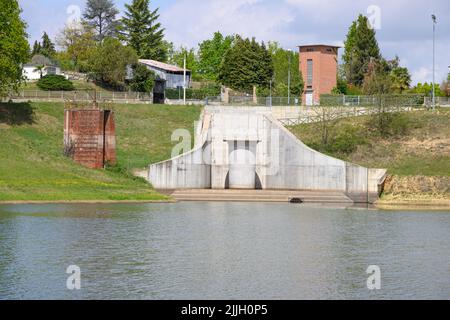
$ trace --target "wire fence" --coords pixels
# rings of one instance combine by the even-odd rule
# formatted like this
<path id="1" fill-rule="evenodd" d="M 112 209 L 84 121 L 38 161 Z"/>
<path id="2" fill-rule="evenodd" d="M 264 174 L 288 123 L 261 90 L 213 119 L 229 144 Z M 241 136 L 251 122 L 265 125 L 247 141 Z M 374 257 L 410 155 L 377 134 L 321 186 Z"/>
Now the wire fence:
<path id="1" fill-rule="evenodd" d="M 377 95 L 367 96 L 361 95 L 357 96 L 339 95 L 321 95 L 320 100 L 320 105 L 323 106 L 367 106 L 367 107 L 383 105 L 411 106 L 424 104 L 424 96 L 420 95 L 408 95 Z"/>

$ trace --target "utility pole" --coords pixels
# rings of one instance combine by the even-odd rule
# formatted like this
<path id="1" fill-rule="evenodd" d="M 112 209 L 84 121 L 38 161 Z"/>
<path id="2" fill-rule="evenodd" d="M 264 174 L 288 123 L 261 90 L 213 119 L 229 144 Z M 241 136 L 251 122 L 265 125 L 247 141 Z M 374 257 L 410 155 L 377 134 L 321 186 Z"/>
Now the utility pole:
<path id="1" fill-rule="evenodd" d="M 184 59 L 183 76 L 183 102 L 185 106 L 186 104 L 186 72 L 186 54 L 184 55 Z"/>
<path id="2" fill-rule="evenodd" d="M 432 14 L 433 28 L 433 74 L 432 93 L 432 100 L 433 110 L 435 110 L 436 103 L 435 90 L 435 31 L 437 22 L 436 15 L 434 14 Z"/>
<path id="3" fill-rule="evenodd" d="M 290 49 L 288 49 L 289 59 L 288 76 L 288 104 L 290 107 L 290 94 L 291 78 L 291 54 L 292 50 Z"/>

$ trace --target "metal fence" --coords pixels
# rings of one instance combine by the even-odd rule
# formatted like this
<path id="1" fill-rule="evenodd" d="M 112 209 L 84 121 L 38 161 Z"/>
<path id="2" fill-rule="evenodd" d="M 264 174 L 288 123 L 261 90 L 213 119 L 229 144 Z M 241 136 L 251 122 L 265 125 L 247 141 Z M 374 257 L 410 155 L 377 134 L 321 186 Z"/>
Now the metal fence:
<path id="1" fill-rule="evenodd" d="M 436 105 L 444 107 L 450 107 L 450 97 L 436 97 Z M 425 97 L 425 105 L 430 106 L 432 105 L 432 98 L 430 97 Z"/>
<path id="2" fill-rule="evenodd" d="M 344 118 L 347 118 L 363 116 L 368 116 L 385 113 L 410 112 L 424 108 L 420 106 L 390 106 L 381 108 L 373 107 L 355 107 L 351 108 L 342 106 L 338 107 L 319 107 L 317 106 L 308 110 L 309 112 L 302 113 L 299 117 L 278 119 L 284 126 L 292 126 L 311 123 L 332 121 Z"/>
<path id="3" fill-rule="evenodd" d="M 349 107 L 367 107 L 390 106 L 423 106 L 425 101 L 424 96 L 416 95 L 385 95 L 363 96 L 328 95 L 321 95 L 320 106 Z M 220 96 L 216 97 L 208 97 L 204 100 L 206 105 L 221 105 L 244 106 L 301 106 L 303 101 L 298 97 L 257 97 L 255 101 L 252 95 L 246 96 L 230 96 L 228 104 L 222 101 Z"/>
<path id="4" fill-rule="evenodd" d="M 379 95 L 365 96 L 361 95 L 357 96 L 337 95 L 321 95 L 320 100 L 320 106 L 369 106 L 389 105 L 406 106 L 415 106 L 424 104 L 424 96 L 418 95 Z"/>
<path id="5" fill-rule="evenodd" d="M 147 93 L 131 92 L 118 92 L 98 91 L 94 93 L 93 91 L 51 91 L 29 90 L 24 90 L 19 92 L 10 94 L 9 98 L 14 100 L 47 101 L 68 101 L 66 100 L 75 101 L 92 101 L 94 98 L 98 101 L 116 102 L 125 103 L 135 103 L 139 102 L 144 103 L 152 103 L 153 99 L 152 95 Z"/>
<path id="6" fill-rule="evenodd" d="M 223 103 L 220 96 L 208 97 L 204 100 L 206 105 L 221 105 L 244 106 L 268 106 L 266 107 L 275 106 L 297 106 L 301 105 L 301 100 L 297 97 L 287 98 L 289 97 L 257 97 L 255 102 L 253 96 L 229 96 L 229 103 Z"/>

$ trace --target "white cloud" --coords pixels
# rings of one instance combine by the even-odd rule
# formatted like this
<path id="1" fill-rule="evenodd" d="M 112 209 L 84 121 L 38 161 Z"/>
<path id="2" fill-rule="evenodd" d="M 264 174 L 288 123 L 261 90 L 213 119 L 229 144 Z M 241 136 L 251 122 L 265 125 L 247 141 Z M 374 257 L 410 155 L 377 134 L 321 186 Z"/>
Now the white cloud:
<path id="1" fill-rule="evenodd" d="M 294 19 L 294 14 L 288 10 L 286 6 L 279 6 L 274 3 L 258 0 L 212 0 L 208 1 L 180 0 L 164 11 L 161 16 L 163 23 L 166 28 L 167 37 L 172 41 L 178 44 L 194 46 L 199 42 L 205 39 L 210 38 L 213 32 L 218 31 L 227 34 L 240 34 L 250 37 L 254 36 L 259 40 L 277 40 L 280 36 L 285 37 L 278 30 L 289 24 Z"/>

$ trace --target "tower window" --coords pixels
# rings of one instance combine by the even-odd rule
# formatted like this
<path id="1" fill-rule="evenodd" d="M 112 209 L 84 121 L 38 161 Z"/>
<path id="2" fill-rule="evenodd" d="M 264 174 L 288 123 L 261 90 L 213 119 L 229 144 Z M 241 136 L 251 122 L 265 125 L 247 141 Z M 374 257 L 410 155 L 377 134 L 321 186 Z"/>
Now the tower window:
<path id="1" fill-rule="evenodd" d="M 313 83 L 313 61 L 312 59 L 308 59 L 307 62 L 307 85 L 312 85 Z"/>

